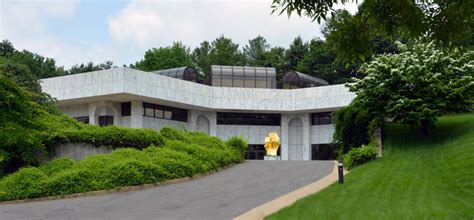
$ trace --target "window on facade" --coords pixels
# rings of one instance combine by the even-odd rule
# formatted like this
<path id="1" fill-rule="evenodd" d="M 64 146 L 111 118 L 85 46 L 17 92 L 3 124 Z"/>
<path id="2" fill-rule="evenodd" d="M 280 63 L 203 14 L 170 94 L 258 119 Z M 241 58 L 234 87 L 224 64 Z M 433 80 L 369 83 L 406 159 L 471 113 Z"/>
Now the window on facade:
<path id="1" fill-rule="evenodd" d="M 131 102 L 125 102 L 121 103 L 121 114 L 122 112 L 121 116 L 130 116 L 131 114 Z"/>
<path id="2" fill-rule="evenodd" d="M 329 144 L 312 144 L 311 148 L 312 150 L 311 152 L 312 156 L 312 160 L 335 160 L 336 158 L 336 151 L 333 145 Z"/>
<path id="3" fill-rule="evenodd" d="M 332 122 L 332 112 L 324 112 L 322 113 L 312 113 L 311 116 L 312 120 L 312 125 L 320 125 L 331 124 Z"/>
<path id="4" fill-rule="evenodd" d="M 280 126 L 281 122 L 281 114 L 274 114 L 252 113 L 237 113 L 217 112 L 217 124 L 234 125 L 257 125 L 276 126 Z"/>
<path id="5" fill-rule="evenodd" d="M 99 126 L 106 126 L 113 125 L 113 116 L 99 116 Z"/>
<path id="6" fill-rule="evenodd" d="M 155 112 L 154 117 L 160 118 L 164 118 L 164 115 L 163 110 L 159 109 L 154 109 L 154 114 Z"/>
<path id="7" fill-rule="evenodd" d="M 75 117 L 73 118 L 80 122 L 87 124 L 89 124 L 89 116 L 84 116 L 80 117 Z"/>
<path id="8" fill-rule="evenodd" d="M 150 117 L 154 117 L 154 109 L 150 108 L 144 108 L 144 115 Z"/>
<path id="9" fill-rule="evenodd" d="M 174 120 L 178 121 L 187 122 L 187 110 L 178 108 L 148 103 L 143 103 L 144 112 L 143 115 L 149 117 L 159 118 L 163 119 Z"/>
<path id="10" fill-rule="evenodd" d="M 164 118 L 167 119 L 172 119 L 172 112 L 170 111 L 164 111 Z"/>

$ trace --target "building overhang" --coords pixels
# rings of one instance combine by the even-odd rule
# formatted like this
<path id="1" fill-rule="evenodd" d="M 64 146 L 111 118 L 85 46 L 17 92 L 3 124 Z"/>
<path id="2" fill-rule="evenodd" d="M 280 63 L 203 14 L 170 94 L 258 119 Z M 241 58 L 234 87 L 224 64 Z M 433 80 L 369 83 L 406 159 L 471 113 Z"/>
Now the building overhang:
<path id="1" fill-rule="evenodd" d="M 78 104 L 104 100 L 122 102 L 133 100 L 163 104 L 182 108 L 202 110 L 224 111 L 259 112 L 273 112 L 277 113 L 290 112 L 315 112 L 330 111 L 349 105 L 356 95 L 350 92 L 344 85 L 336 85 L 289 90 L 277 89 L 249 88 L 215 87 L 205 85 L 127 68 L 114 68 L 112 69 L 43 79 L 41 83 L 43 91 L 57 99 L 60 106 Z"/>

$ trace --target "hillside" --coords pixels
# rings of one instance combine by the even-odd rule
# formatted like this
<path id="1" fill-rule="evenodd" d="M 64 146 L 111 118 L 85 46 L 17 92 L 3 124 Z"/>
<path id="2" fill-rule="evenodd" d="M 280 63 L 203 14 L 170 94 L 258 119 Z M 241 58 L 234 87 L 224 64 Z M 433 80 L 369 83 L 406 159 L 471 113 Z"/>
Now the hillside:
<path id="1" fill-rule="evenodd" d="M 346 177 L 345 185 L 333 185 L 319 193 L 305 198 L 265 219 L 412 219 L 473 219 L 474 213 L 474 114 L 463 114 L 465 115 L 448 116 L 440 118 L 433 133 L 427 138 L 420 137 L 417 132 L 412 132 L 408 127 L 394 124 L 387 126 L 384 150 L 384 157 L 380 159 L 353 169 Z"/>

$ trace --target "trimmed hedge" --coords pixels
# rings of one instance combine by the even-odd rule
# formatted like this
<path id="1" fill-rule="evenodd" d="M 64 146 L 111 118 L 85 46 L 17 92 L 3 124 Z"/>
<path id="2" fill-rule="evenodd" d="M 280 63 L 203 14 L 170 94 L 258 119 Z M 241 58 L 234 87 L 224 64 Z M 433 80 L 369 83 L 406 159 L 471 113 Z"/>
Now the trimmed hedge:
<path id="1" fill-rule="evenodd" d="M 110 146 L 114 148 L 127 147 L 139 149 L 143 149 L 151 145 L 160 146 L 164 144 L 164 139 L 159 132 L 149 129 L 139 129 L 110 126 L 102 127 L 90 125 L 84 125 L 84 127 L 80 129 L 71 129 L 53 133 L 48 136 L 44 142 L 44 144 L 50 148 L 62 143 L 85 143 L 92 144 L 96 146 Z"/>
<path id="2" fill-rule="evenodd" d="M 370 143 L 369 145 L 365 145 L 359 148 L 355 148 L 351 149 L 348 153 L 343 156 L 343 163 L 346 168 L 351 169 L 354 167 L 365 163 L 376 158 L 376 147 L 374 143 Z"/>
<path id="3" fill-rule="evenodd" d="M 180 178 L 214 170 L 234 163 L 241 162 L 243 158 L 241 150 L 246 147 L 246 142 L 240 138 L 233 138 L 225 143 L 219 139 L 197 132 L 180 132 L 174 129 L 166 128 L 160 132 L 160 147 L 153 145 L 141 150 L 126 148 L 117 149 L 109 154 L 99 154 L 90 156 L 81 161 L 76 162 L 65 158 L 60 158 L 49 162 L 36 168 L 32 167 L 22 168 L 17 172 L 7 176 L 0 180 L 0 201 L 32 198 L 76 193 L 157 182 L 175 178 Z"/>

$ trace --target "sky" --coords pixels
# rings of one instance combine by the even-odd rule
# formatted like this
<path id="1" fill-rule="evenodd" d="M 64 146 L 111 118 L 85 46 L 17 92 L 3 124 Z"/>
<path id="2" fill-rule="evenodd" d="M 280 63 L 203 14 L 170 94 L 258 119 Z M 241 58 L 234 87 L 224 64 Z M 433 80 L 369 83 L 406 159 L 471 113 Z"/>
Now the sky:
<path id="1" fill-rule="evenodd" d="M 259 35 L 265 37 L 272 46 L 287 47 L 298 34 L 306 41 L 316 37 L 322 37 L 321 30 L 321 25 L 306 17 L 271 14 L 271 0 L 174 0 L 20 0 L 0 0 L 0 40 L 7 39 L 12 42 L 15 48 L 21 50 L 25 49 L 56 60 L 58 65 L 68 68 L 76 64 L 90 62 L 99 63 L 111 60 L 117 66 L 127 65 L 140 60 L 147 49 L 170 46 L 174 41 L 180 41 L 192 49 L 205 40 L 211 41 L 221 35 L 230 38 L 242 47 L 251 39 Z M 356 4 L 337 5 L 338 8 L 344 8 L 354 14 L 358 8 Z"/>

